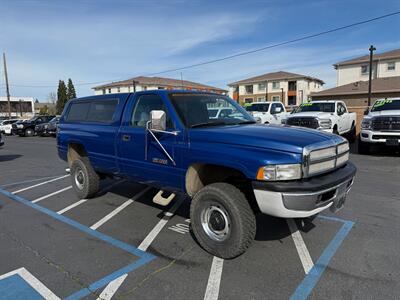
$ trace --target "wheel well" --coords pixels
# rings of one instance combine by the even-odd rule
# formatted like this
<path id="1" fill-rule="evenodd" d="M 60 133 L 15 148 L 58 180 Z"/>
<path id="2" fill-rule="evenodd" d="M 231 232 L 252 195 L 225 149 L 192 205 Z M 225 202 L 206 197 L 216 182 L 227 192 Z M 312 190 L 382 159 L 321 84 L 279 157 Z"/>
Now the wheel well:
<path id="1" fill-rule="evenodd" d="M 255 212 L 259 211 L 255 198 L 251 182 L 241 171 L 236 169 L 219 165 L 198 163 L 190 166 L 186 172 L 185 185 L 186 191 L 189 196 L 192 197 L 202 188 L 207 185 L 218 182 L 223 182 L 231 184 L 238 188 L 244 193 L 252 208 Z"/>
<path id="2" fill-rule="evenodd" d="M 87 156 L 86 150 L 85 150 L 84 146 L 78 143 L 72 143 L 68 145 L 68 151 L 67 155 L 68 161 L 69 166 L 71 166 L 72 162 L 80 157 L 84 157 Z"/>
<path id="3" fill-rule="evenodd" d="M 337 129 L 337 125 L 336 123 L 333 127 L 333 129 Z"/>

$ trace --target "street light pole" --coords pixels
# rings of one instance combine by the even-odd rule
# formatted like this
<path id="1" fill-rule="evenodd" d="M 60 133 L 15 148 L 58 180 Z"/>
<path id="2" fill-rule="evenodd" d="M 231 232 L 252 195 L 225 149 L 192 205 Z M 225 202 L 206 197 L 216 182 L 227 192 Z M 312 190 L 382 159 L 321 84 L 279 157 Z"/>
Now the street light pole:
<path id="1" fill-rule="evenodd" d="M 372 84 L 372 69 L 373 55 L 373 51 L 377 50 L 376 49 L 372 44 L 369 49 L 370 53 L 369 66 L 369 76 L 368 93 L 368 106 L 371 106 L 371 102 Z"/>
<path id="2" fill-rule="evenodd" d="M 284 90 L 285 89 L 281 88 L 281 102 L 284 103 L 284 98 L 283 100 L 284 96 Z"/>
<path id="3" fill-rule="evenodd" d="M 4 71 L 5 77 L 6 89 L 6 93 L 8 105 L 8 114 L 10 120 L 11 118 L 11 110 L 10 95 L 9 88 L 8 77 L 6 61 L 6 57 L 4 51 L 3 53 Z"/>

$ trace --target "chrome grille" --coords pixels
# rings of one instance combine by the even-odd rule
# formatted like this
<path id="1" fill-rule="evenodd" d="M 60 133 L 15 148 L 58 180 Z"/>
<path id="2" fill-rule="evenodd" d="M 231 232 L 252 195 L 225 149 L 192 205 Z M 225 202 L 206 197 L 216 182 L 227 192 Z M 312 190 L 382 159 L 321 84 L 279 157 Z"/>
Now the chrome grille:
<path id="1" fill-rule="evenodd" d="M 312 145 L 308 147 L 305 147 L 303 154 L 303 177 L 309 177 L 328 172 L 333 170 L 343 165 L 348 161 L 349 157 L 349 146 L 348 142 L 343 140 L 337 143 L 333 143 L 327 146 L 325 142 L 321 145 Z"/>
<path id="2" fill-rule="evenodd" d="M 316 118 L 312 117 L 291 117 L 287 119 L 287 125 L 297 126 L 310 128 L 317 129 L 319 126 L 318 120 Z"/>
<path id="3" fill-rule="evenodd" d="M 371 126 L 372 130 L 381 131 L 386 131 L 384 130 L 393 131 L 400 131 L 400 117 L 382 116 L 377 117 L 373 118 Z"/>

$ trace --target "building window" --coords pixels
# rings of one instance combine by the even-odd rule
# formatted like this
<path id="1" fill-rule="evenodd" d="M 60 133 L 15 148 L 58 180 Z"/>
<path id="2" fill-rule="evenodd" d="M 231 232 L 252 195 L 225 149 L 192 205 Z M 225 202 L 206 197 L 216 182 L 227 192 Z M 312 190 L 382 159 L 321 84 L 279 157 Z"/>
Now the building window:
<path id="1" fill-rule="evenodd" d="M 245 103 L 252 103 L 254 99 L 252 98 L 246 98 L 244 99 Z"/>
<path id="2" fill-rule="evenodd" d="M 276 81 L 274 82 L 272 82 L 272 88 L 275 89 L 279 89 L 280 87 L 280 82 Z"/>
<path id="3" fill-rule="evenodd" d="M 259 82 L 258 87 L 259 92 L 260 90 L 263 91 L 266 89 L 266 84 L 264 83 L 260 83 Z"/>
<path id="4" fill-rule="evenodd" d="M 253 94 L 253 85 L 246 85 L 245 88 L 246 94 Z"/>
<path id="5" fill-rule="evenodd" d="M 108 93 L 111 93 L 111 88 L 109 88 L 108 91 Z"/>
<path id="6" fill-rule="evenodd" d="M 106 94 L 106 90 L 104 89 L 102 89 L 102 93 L 103 95 Z"/>
<path id="7" fill-rule="evenodd" d="M 280 101 L 280 96 L 272 96 L 272 100 L 273 102 L 277 102 Z"/>
<path id="8" fill-rule="evenodd" d="M 120 87 L 118 87 L 117 90 L 118 93 L 120 93 Z"/>
<path id="9" fill-rule="evenodd" d="M 265 101 L 265 97 L 258 97 L 257 100 L 257 102 L 261 102 Z"/>
<path id="10" fill-rule="evenodd" d="M 394 71 L 395 69 L 395 62 L 388 62 L 387 65 L 387 70 L 390 71 Z"/>
<path id="11" fill-rule="evenodd" d="M 369 73 L 369 67 L 368 65 L 365 65 L 361 66 L 361 74 L 364 75 L 368 75 Z"/>
<path id="12" fill-rule="evenodd" d="M 158 87 L 158 90 L 164 90 L 166 88 L 164 87 Z"/>

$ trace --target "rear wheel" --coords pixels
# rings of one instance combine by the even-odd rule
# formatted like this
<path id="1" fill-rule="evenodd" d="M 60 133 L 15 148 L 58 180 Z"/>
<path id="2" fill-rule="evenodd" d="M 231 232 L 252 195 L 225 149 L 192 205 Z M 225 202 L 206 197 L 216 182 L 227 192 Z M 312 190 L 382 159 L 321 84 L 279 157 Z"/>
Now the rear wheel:
<path id="1" fill-rule="evenodd" d="M 346 136 L 349 142 L 350 143 L 354 143 L 356 140 L 356 128 L 354 124 L 352 124 L 352 128 L 351 129 L 347 134 L 347 136 Z"/>
<path id="2" fill-rule="evenodd" d="M 335 125 L 332 132 L 334 134 L 339 135 L 339 133 L 336 125 Z"/>
<path id="3" fill-rule="evenodd" d="M 192 230 L 200 245 L 207 251 L 213 255 L 226 259 L 233 258 L 245 252 L 254 239 L 256 231 L 256 225 L 255 216 L 244 194 L 238 189 L 232 185 L 225 183 L 215 183 L 204 187 L 195 195 L 192 201 L 190 211 Z"/>
<path id="4" fill-rule="evenodd" d="M 74 160 L 70 168 L 72 180 L 72 185 L 76 193 L 80 199 L 90 198 L 94 196 L 98 192 L 99 188 L 99 183 L 100 179 L 98 175 L 94 170 L 91 165 L 89 159 L 86 157 L 81 157 L 78 159 Z"/>

